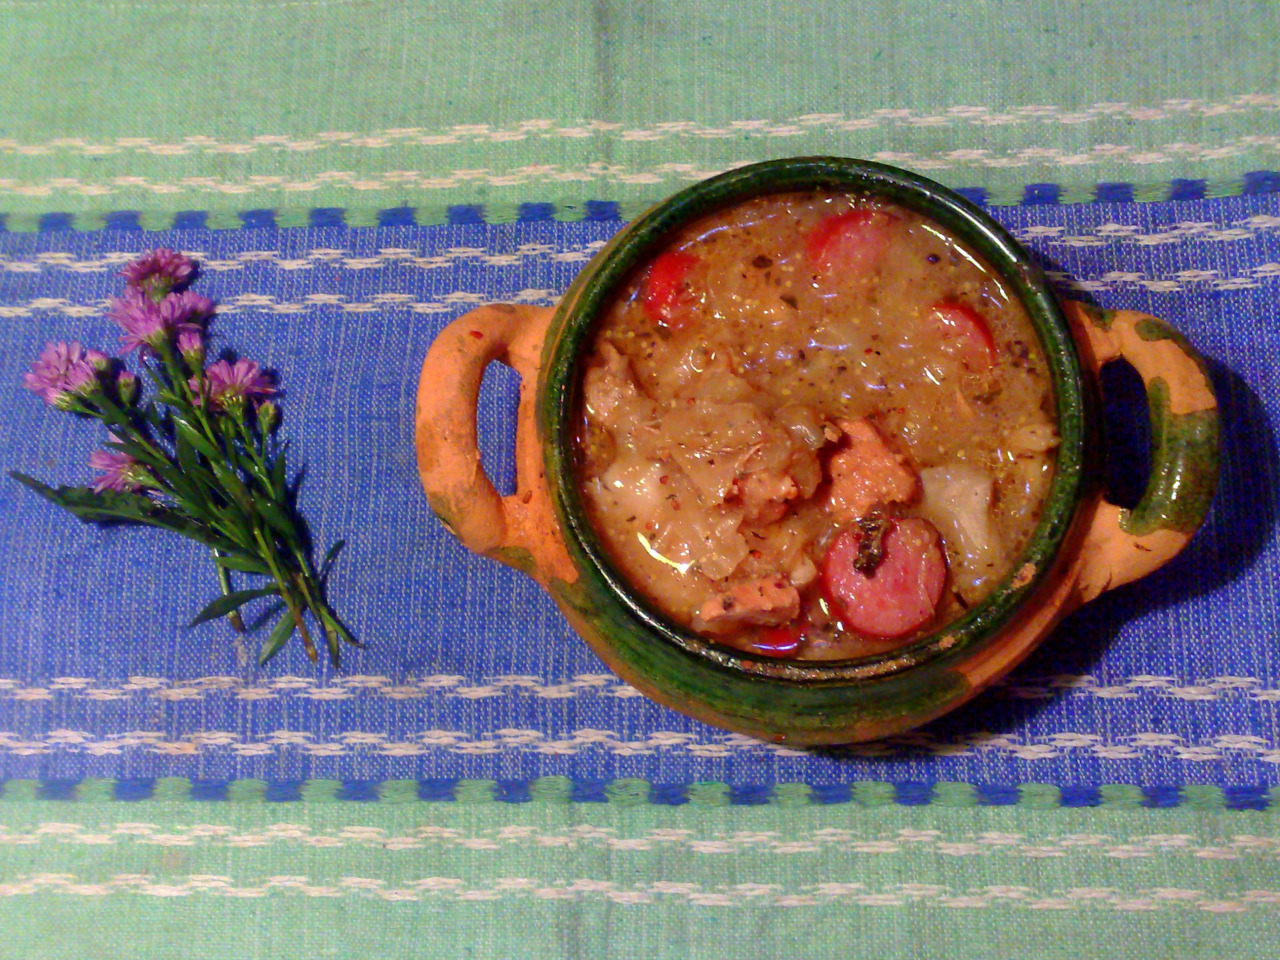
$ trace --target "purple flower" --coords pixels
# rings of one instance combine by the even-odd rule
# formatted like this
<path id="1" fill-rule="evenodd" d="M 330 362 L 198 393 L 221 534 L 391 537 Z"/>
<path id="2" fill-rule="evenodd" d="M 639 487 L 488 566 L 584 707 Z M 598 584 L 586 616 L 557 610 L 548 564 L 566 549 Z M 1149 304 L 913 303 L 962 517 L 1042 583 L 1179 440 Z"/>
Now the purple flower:
<path id="1" fill-rule="evenodd" d="M 125 353 L 144 346 L 157 351 L 176 334 L 187 332 L 200 333 L 200 325 L 213 313 L 213 302 L 206 297 L 188 292 L 169 294 L 157 302 L 135 289 L 129 289 L 123 298 L 110 298 L 108 315 L 125 333 L 120 340 Z"/>
<path id="2" fill-rule="evenodd" d="M 191 276 L 194 269 L 194 262 L 185 256 L 167 248 L 159 248 L 143 255 L 137 260 L 129 264 L 120 273 L 131 286 L 148 293 L 158 288 L 161 295 L 188 280 Z"/>
<path id="3" fill-rule="evenodd" d="M 24 386 L 41 397 L 51 406 L 65 407 L 74 396 L 88 394 L 98 383 L 98 374 L 109 365 L 106 356 L 96 350 L 84 350 L 78 342 L 47 344 L 24 378 Z"/>
<path id="4" fill-rule="evenodd" d="M 145 345 L 157 349 L 168 336 L 169 332 L 159 305 L 132 288 L 121 298 L 109 298 L 107 315 L 124 331 L 121 340 L 123 351 L 127 353 Z"/>
<path id="5" fill-rule="evenodd" d="M 201 331 L 197 328 L 184 329 L 178 334 L 177 345 L 178 350 L 186 360 L 196 366 L 203 362 L 204 354 L 204 340 Z"/>
<path id="6" fill-rule="evenodd" d="M 205 370 L 205 389 L 211 401 L 223 407 L 245 399 L 254 400 L 265 399 L 277 392 L 269 376 L 262 371 L 256 362 L 241 359 L 232 364 L 225 360 L 218 361 Z M 193 379 L 191 387 L 195 388 L 199 385 Z"/>
<path id="7" fill-rule="evenodd" d="M 191 291 L 182 291 L 167 295 L 161 302 L 162 309 L 170 311 L 175 323 L 192 324 L 200 324 L 209 319 L 214 313 L 215 305 L 211 299 Z"/>
<path id="8" fill-rule="evenodd" d="M 93 469 L 103 472 L 92 485 L 94 493 L 102 493 L 109 490 L 120 492 L 135 492 L 145 485 L 139 481 L 145 471 L 132 456 L 118 450 L 107 449 L 95 451 L 89 455 L 89 464 Z"/>

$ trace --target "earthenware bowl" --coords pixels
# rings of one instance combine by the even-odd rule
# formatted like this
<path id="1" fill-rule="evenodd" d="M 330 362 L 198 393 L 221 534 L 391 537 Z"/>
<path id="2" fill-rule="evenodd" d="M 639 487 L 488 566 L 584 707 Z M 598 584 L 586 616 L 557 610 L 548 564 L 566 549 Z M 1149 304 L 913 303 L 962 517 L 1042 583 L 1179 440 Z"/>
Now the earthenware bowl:
<path id="1" fill-rule="evenodd" d="M 473 310 L 447 327 L 432 344 L 422 369 L 416 412 L 417 457 L 423 483 L 436 516 L 470 549 L 523 571 L 548 590 L 573 628 L 615 672 L 650 698 L 708 723 L 772 741 L 800 744 L 837 744 L 878 738 L 918 726 L 969 700 L 1020 662 L 1069 610 L 1166 564 L 1182 549 L 1207 513 L 1218 473 L 1217 403 L 1203 363 L 1185 339 L 1161 320 L 1134 312 L 1105 310 L 1054 298 L 1041 271 L 1005 230 L 978 208 L 932 181 L 883 165 L 838 158 L 798 158 L 757 164 L 693 185 L 628 224 L 585 267 L 555 309 L 499 303 Z M 586 521 L 573 473 L 573 438 L 582 354 L 588 349 L 593 324 L 630 273 L 658 250 L 673 230 L 714 208 L 766 193 L 828 188 L 882 197 L 934 219 L 983 257 L 1024 303 L 1042 343 L 1054 385 L 1061 442 L 1054 479 L 1035 535 L 1005 581 L 982 603 L 935 633 L 887 655 L 822 663 L 760 659 L 668 624 L 619 577 Z M 1122 509 L 1103 498 L 1097 396 L 1101 366 L 1122 357 L 1145 381 L 1152 432 L 1151 471 L 1144 494 L 1134 509 Z M 521 377 L 516 454 L 516 494 L 500 497 L 482 469 L 476 441 L 476 403 L 483 370 L 494 359 L 511 365 Z"/>

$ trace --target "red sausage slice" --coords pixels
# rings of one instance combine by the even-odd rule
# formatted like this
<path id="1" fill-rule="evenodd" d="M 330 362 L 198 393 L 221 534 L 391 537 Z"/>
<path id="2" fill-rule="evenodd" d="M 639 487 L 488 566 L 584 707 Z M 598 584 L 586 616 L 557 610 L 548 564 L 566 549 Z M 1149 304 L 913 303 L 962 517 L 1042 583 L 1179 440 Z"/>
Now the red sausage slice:
<path id="1" fill-rule="evenodd" d="M 779 659 L 793 657 L 798 652 L 803 636 L 803 628 L 794 623 L 762 630 L 758 636 L 751 644 L 751 651 L 760 655 Z"/>
<path id="2" fill-rule="evenodd" d="M 677 330 L 688 321 L 690 308 L 694 301 L 687 284 L 688 274 L 699 261 L 697 257 L 680 251 L 671 251 L 660 255 L 650 265 L 644 288 L 642 303 L 646 313 L 652 321 Z"/>
<path id="3" fill-rule="evenodd" d="M 826 217 L 806 237 L 806 254 L 811 268 L 821 274 L 838 274 L 858 276 L 869 273 L 877 266 L 888 247 L 895 218 L 880 210 L 861 208 Z"/>
<path id="4" fill-rule="evenodd" d="M 933 305 L 930 311 L 930 318 L 944 341 L 955 342 L 965 367 L 980 372 L 992 367 L 997 357 L 996 345 L 988 323 L 978 311 L 960 301 L 944 300 Z"/>
<path id="5" fill-rule="evenodd" d="M 823 578 L 826 595 L 843 622 L 849 627 L 869 636 L 888 639 L 906 635 L 927 624 L 933 617 L 942 595 L 946 577 L 946 562 L 937 530 L 924 519 L 908 518 L 896 522 L 883 539 L 883 559 L 870 577 L 855 569 L 862 533 L 856 528 L 847 529 L 830 546 L 823 562 Z"/>

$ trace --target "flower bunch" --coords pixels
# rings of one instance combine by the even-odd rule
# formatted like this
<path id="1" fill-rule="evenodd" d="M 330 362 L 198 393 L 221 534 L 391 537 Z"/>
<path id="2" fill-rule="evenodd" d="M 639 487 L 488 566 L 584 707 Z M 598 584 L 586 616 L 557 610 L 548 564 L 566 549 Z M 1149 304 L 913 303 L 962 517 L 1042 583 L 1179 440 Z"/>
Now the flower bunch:
<path id="1" fill-rule="evenodd" d="M 276 437 L 280 417 L 275 380 L 256 363 L 245 359 L 206 361 L 207 327 L 216 310 L 213 301 L 186 288 L 196 274 L 194 261 L 172 250 L 158 248 L 130 264 L 121 272 L 128 284 L 124 296 L 109 300 L 108 314 L 121 330 L 121 357 L 113 358 L 77 343 L 49 343 L 24 378 L 25 386 L 54 408 L 103 422 L 109 441 L 88 459 L 98 476 L 89 486 L 53 488 L 18 472 L 14 478 L 87 522 L 148 524 L 195 540 L 211 549 L 221 594 L 193 619 L 192 625 L 226 616 L 237 631 L 246 631 L 239 611 L 248 601 L 271 597 L 282 613 L 258 653 L 263 664 L 297 631 L 311 660 L 318 656 L 307 617 L 319 626 L 334 664 L 338 662 L 341 642 L 358 643 L 329 605 L 325 595 L 327 577 L 344 541 L 331 548 L 319 568 L 313 563 L 310 538 L 296 505 L 297 487 L 289 482 L 284 444 Z M 232 572 L 268 578 L 264 586 L 233 590 Z M 139 372 L 127 369 L 122 357 L 133 355 Z M 151 385 L 150 397 L 143 397 L 142 379 Z"/>

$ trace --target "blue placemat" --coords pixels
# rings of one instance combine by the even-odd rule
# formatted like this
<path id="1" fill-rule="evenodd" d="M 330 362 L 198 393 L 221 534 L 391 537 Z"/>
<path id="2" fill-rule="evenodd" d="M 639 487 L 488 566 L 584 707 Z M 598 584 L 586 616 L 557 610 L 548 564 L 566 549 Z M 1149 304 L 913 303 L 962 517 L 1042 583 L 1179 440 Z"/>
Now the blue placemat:
<path id="1" fill-rule="evenodd" d="M 1146 581 L 1105 596 L 1069 619 L 1011 679 L 967 708 L 914 734 L 846 751 L 804 752 L 725 734 L 653 705 L 617 680 L 567 629 L 549 600 L 527 579 L 464 551 L 431 516 L 416 478 L 411 419 L 418 367 L 435 332 L 471 305 L 489 300 L 553 301 L 596 248 L 621 226 L 605 205 L 581 221 L 455 222 L 443 225 L 277 229 L 0 233 L 0 465 L 63 481 L 83 480 L 96 432 L 46 408 L 19 387 L 22 370 L 47 339 L 74 338 L 99 347 L 115 345 L 101 302 L 119 290 L 118 265 L 144 247 L 170 244 L 203 261 L 203 290 L 223 305 L 214 330 L 246 355 L 284 371 L 286 431 L 306 463 L 302 503 L 320 542 L 348 538 L 332 594 L 369 647 L 346 655 L 342 671 L 312 667 L 295 647 L 262 670 L 252 669 L 226 626 L 183 627 L 216 587 L 200 551 L 151 532 L 83 527 L 6 479 L 0 486 L 0 777 L 68 781 L 84 777 L 375 781 L 568 776 L 583 784 L 635 776 L 665 786 L 719 779 L 740 790 L 802 780 L 839 795 L 854 780 L 967 781 L 999 792 L 1000 785 L 1045 781 L 1087 791 L 1096 784 L 1217 784 L 1253 794 L 1280 781 L 1280 623 L 1276 532 L 1280 242 L 1280 198 L 1259 195 L 1156 203 L 1031 204 L 992 211 L 1041 258 L 1065 293 L 1159 315 L 1180 327 L 1211 360 L 1225 421 L 1223 485 L 1207 526 L 1178 561 Z M 510 371 L 492 367 L 482 399 L 481 436 L 485 461 L 501 487 L 510 488 L 516 382 Z M 1123 375 L 1109 377 L 1121 487 L 1139 473 L 1140 399 Z"/>

